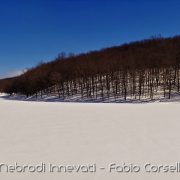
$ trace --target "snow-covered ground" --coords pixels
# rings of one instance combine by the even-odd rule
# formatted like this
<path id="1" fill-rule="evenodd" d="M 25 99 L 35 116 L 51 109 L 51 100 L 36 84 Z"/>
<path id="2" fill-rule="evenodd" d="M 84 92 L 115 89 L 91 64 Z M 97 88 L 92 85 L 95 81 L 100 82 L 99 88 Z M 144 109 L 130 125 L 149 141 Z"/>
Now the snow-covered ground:
<path id="1" fill-rule="evenodd" d="M 59 179 L 66 180 L 115 180 L 119 179 L 128 180 L 179 180 L 180 173 L 145 173 L 143 170 L 139 173 L 117 173 L 115 172 L 109 173 L 109 164 L 114 163 L 120 164 L 125 163 L 133 163 L 142 166 L 147 163 L 152 163 L 157 165 L 166 164 L 174 164 L 180 160 L 180 103 L 176 102 L 166 103 L 121 104 L 65 103 L 28 102 L 24 101 L 13 101 L 5 99 L 0 99 L 0 163 L 13 164 L 15 161 L 21 165 L 30 164 L 36 165 L 42 162 L 47 164 L 51 163 L 54 165 L 71 165 L 96 164 L 97 168 L 97 173 L 48 173 L 10 173 L 0 172 L 0 179 L 7 180 L 55 180 Z M 99 167 L 105 167 L 105 170 L 100 170 Z"/>
<path id="2" fill-rule="evenodd" d="M 171 93 L 171 97 L 169 100 L 167 93 L 165 98 L 163 95 L 163 92 L 159 92 L 152 99 L 150 97 L 146 97 L 144 96 L 139 99 L 139 97 L 134 98 L 130 96 L 127 96 L 125 101 L 124 97 L 117 97 L 115 98 L 114 96 L 106 97 L 98 97 L 97 99 L 92 97 L 92 98 L 83 97 L 83 99 L 80 94 L 76 95 L 69 96 L 58 98 L 60 97 L 56 94 L 47 95 L 45 94 L 41 96 L 42 95 L 35 96 L 37 95 L 30 96 L 28 97 L 24 95 L 15 94 L 11 95 L 2 94 L 3 98 L 6 99 L 10 100 L 29 101 L 48 102 L 70 102 L 89 103 L 141 103 L 168 102 L 180 102 L 180 92 L 173 92 Z"/>

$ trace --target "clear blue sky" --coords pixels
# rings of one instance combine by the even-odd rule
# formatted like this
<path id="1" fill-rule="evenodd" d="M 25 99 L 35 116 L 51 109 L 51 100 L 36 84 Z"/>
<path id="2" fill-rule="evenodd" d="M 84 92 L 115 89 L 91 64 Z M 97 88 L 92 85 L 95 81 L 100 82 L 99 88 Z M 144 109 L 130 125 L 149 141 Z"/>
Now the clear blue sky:
<path id="1" fill-rule="evenodd" d="M 91 50 L 97 50 L 102 48 L 120 44 L 131 41 L 147 38 L 154 35 L 160 34 L 166 37 L 180 34 L 180 0 L 0 0 L 0 77 L 12 75 L 21 70 L 27 67 L 31 67 L 42 61 L 49 61 L 56 57 L 61 51 L 79 53 Z"/>

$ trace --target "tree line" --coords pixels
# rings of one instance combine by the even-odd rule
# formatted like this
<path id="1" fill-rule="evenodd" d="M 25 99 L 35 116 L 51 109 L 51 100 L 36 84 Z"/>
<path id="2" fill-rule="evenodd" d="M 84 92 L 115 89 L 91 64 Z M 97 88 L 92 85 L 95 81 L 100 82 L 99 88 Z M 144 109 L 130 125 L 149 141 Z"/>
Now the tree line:
<path id="1" fill-rule="evenodd" d="M 109 48 L 77 55 L 72 54 L 67 57 L 63 54 L 57 57 L 54 61 L 40 64 L 36 67 L 30 69 L 22 75 L 16 77 L 0 80 L 0 92 L 11 94 L 19 94 L 28 96 L 56 96 L 62 99 L 76 97 L 83 101 L 84 99 L 89 100 L 98 100 L 100 101 L 112 99 L 118 100 L 121 99 L 125 100 L 130 99 L 153 99 L 157 97 L 164 97 L 171 98 L 172 93 L 179 92 L 180 90 L 180 36 L 175 36 L 177 37 L 169 38 L 155 37 L 150 39 L 131 43 L 120 46 Z"/>

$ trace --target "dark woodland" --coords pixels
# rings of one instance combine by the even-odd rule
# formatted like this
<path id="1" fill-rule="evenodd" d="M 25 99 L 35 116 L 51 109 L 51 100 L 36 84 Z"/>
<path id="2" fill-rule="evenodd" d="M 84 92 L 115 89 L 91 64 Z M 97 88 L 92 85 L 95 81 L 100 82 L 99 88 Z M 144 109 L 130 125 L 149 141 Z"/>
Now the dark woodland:
<path id="1" fill-rule="evenodd" d="M 95 101 L 100 100 L 101 101 L 111 99 L 117 100 L 120 99 L 124 100 L 131 99 L 153 99 L 157 97 L 164 97 L 170 99 L 173 93 L 178 93 L 180 90 L 180 36 L 170 38 L 154 37 L 146 40 L 134 42 L 115 47 L 103 49 L 99 51 L 95 51 L 78 55 L 72 55 L 67 56 L 62 53 L 52 62 L 42 63 L 35 67 L 28 70 L 23 74 L 17 77 L 0 80 L 0 92 L 7 93 L 11 95 L 15 94 L 20 95 L 39 97 L 48 96 L 56 96 L 61 99 L 78 96 L 83 102 L 83 99 Z"/>

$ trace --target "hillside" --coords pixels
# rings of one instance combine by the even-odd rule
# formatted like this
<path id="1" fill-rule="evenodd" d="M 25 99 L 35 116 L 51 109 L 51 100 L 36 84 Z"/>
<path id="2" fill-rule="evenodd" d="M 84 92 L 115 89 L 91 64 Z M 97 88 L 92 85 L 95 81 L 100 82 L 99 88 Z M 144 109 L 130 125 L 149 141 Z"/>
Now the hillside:
<path id="1" fill-rule="evenodd" d="M 137 42 L 134 42 L 115 47 L 100 50 L 78 55 L 72 55 L 68 57 L 61 55 L 52 62 L 40 64 L 36 67 L 30 69 L 22 75 L 17 77 L 0 80 L 0 92 L 7 93 L 13 95 L 24 95 L 27 97 L 56 97 L 62 100 L 77 101 L 92 101 L 103 102 L 139 99 L 147 99 L 152 100 L 160 97 L 171 98 L 171 95 L 180 91 L 180 35 L 172 38 L 154 38 Z"/>

